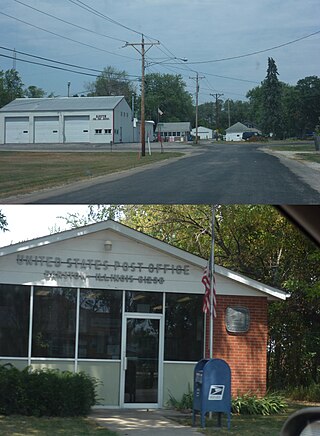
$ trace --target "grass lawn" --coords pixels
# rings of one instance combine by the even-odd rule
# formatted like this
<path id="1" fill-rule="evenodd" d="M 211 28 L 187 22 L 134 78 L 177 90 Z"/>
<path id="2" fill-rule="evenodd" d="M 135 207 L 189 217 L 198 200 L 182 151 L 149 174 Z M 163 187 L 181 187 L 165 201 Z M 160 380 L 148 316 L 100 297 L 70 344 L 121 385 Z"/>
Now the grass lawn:
<path id="1" fill-rule="evenodd" d="M 297 156 L 300 160 L 301 159 L 318 163 L 320 163 L 320 153 L 314 152 L 316 153 L 311 153 L 307 154 L 301 153 L 297 154 Z"/>
<path id="2" fill-rule="evenodd" d="M 211 420 L 207 418 L 206 421 L 206 428 L 202 430 L 205 435 L 233 436 L 255 436 L 259 435 L 268 436 L 278 436 L 283 425 L 289 416 L 296 411 L 304 407 L 309 407 L 311 404 L 289 403 L 287 410 L 283 413 L 269 416 L 255 415 L 232 415 L 231 420 L 231 428 L 228 432 L 227 425 L 226 415 L 223 416 L 221 429 L 217 427 L 217 417 L 214 413 Z M 180 422 L 191 425 L 191 418 Z M 200 427 L 200 416 L 197 415 L 196 425 Z"/>
<path id="3" fill-rule="evenodd" d="M 51 435 L 76 436 L 80 436 L 84 435 L 89 436 L 93 435 L 98 436 L 116 436 L 116 433 L 109 430 L 98 425 L 88 418 L 76 417 L 78 418 L 55 418 L 41 417 L 41 418 L 21 416 L 0 416 L 0 434 L 3 436 L 46 436 Z"/>
<path id="4" fill-rule="evenodd" d="M 134 168 L 148 164 L 183 155 L 180 153 L 155 153 L 139 158 L 139 154 L 134 152 L 112 153 L 91 152 L 71 153 L 65 152 L 61 153 L 55 152 L 0 152 L 0 198 L 27 193 L 50 187 L 59 186 L 72 182 L 109 174 L 128 169 Z"/>
<path id="5" fill-rule="evenodd" d="M 304 144 L 298 143 L 300 144 L 291 144 L 275 146 L 268 146 L 271 150 L 278 151 L 290 151 L 295 152 L 302 151 L 315 151 L 315 147 L 314 144 L 308 143 Z"/>

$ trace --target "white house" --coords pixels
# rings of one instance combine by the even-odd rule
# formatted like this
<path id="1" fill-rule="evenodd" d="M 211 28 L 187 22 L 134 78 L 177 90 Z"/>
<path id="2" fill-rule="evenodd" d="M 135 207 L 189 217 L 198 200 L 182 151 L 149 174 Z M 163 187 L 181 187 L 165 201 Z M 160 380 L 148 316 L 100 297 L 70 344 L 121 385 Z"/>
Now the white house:
<path id="1" fill-rule="evenodd" d="M 133 124 L 134 127 L 133 132 L 133 142 L 141 142 L 141 121 L 135 118 L 134 117 Z M 148 138 L 152 143 L 154 136 L 154 125 L 155 125 L 154 121 L 145 121 L 145 140 L 148 141 Z"/>
<path id="2" fill-rule="evenodd" d="M 253 127 L 249 127 L 241 122 L 238 122 L 226 129 L 226 141 L 240 141 L 244 140 L 243 135 L 244 133 L 251 132 L 254 134 L 258 134 L 261 135 L 261 131 Z"/>
<path id="3" fill-rule="evenodd" d="M 111 143 L 132 142 L 133 138 L 132 111 L 130 107 L 123 96 L 109 96 L 105 97 L 73 97 L 51 98 L 18 98 L 0 109 L 0 144 L 33 143 L 70 143 L 74 142 L 91 143 Z"/>
<path id="4" fill-rule="evenodd" d="M 164 141 L 172 142 L 177 141 L 187 141 L 189 135 L 191 131 L 191 126 L 190 122 L 162 122 L 157 124 L 155 131 L 158 137 L 161 136 Z"/>
<path id="5" fill-rule="evenodd" d="M 84 371 L 100 380 L 98 395 L 102 405 L 112 407 L 163 407 L 171 394 L 178 399 L 192 386 L 194 365 L 207 354 L 209 337 L 202 310 L 204 290 L 201 280 L 207 260 L 172 246 L 114 221 L 109 220 L 0 248 L 0 359 L 2 364 L 10 363 L 20 369 L 30 365 L 34 368 L 48 368 L 73 371 Z M 267 310 L 268 301 L 285 300 L 288 295 L 281 291 L 224 268 L 216 266 L 217 311 L 213 340 L 215 356 L 225 359 L 232 368 L 233 390 L 266 392 Z"/>
<path id="6" fill-rule="evenodd" d="M 213 139 L 213 130 L 202 126 L 199 126 L 198 129 L 198 138 L 201 139 Z M 196 128 L 193 128 L 191 132 L 191 133 L 195 138 L 196 134 Z"/>

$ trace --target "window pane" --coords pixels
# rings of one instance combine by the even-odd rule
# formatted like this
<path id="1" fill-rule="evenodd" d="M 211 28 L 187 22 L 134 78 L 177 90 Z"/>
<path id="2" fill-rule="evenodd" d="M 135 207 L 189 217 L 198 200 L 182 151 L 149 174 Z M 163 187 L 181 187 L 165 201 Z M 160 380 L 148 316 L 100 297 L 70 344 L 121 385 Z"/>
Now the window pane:
<path id="1" fill-rule="evenodd" d="M 33 336 L 32 341 L 32 356 L 37 357 L 70 358 L 75 357 L 75 339 L 76 317 L 76 290 L 67 288 L 36 287 L 34 294 Z"/>
<path id="2" fill-rule="evenodd" d="M 10 285 L 0 284 L 0 356 L 24 357 L 28 357 L 28 343 L 29 321 L 30 293 L 30 287 L 28 286 Z"/>
<path id="3" fill-rule="evenodd" d="M 153 292 L 126 291 L 125 306 L 125 311 L 128 312 L 153 313 L 162 313 L 163 309 L 163 293 Z"/>
<path id="4" fill-rule="evenodd" d="M 106 359 L 120 359 L 121 329 L 122 317 L 121 319 L 122 292 L 117 291 L 95 290 L 82 290 L 80 294 L 80 323 L 79 346 L 79 358 Z"/>
<path id="5" fill-rule="evenodd" d="M 203 356 L 203 341 L 204 331 L 202 305 L 203 299 L 203 295 L 185 294 L 166 294 L 165 338 L 165 352 L 164 359 L 176 361 L 199 361 Z"/>

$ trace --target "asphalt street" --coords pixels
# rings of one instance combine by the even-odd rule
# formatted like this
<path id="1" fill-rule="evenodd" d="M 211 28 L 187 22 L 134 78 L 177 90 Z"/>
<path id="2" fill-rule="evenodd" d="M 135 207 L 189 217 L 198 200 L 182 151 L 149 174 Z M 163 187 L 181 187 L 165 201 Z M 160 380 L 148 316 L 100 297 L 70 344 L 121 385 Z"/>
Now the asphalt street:
<path id="1" fill-rule="evenodd" d="M 39 196 L 27 197 L 16 202 L 51 204 L 96 204 L 100 203 L 131 204 L 181 203 L 200 204 L 204 203 L 219 204 L 320 204 L 320 193 L 293 172 L 276 157 L 261 150 L 261 145 L 249 143 L 236 143 L 232 144 L 213 144 L 200 147 L 186 157 L 167 164 L 146 169 L 142 169 L 132 174 L 107 177 L 106 180 L 90 181 L 90 187 L 86 183 L 45 192 Z"/>

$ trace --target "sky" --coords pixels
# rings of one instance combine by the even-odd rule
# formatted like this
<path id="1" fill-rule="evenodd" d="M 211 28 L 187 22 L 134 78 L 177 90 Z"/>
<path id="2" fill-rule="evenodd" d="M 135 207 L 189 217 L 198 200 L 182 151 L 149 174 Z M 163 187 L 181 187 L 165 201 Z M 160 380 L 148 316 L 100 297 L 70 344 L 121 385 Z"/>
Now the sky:
<path id="1" fill-rule="evenodd" d="M 88 210 L 88 205 L 0 205 L 0 210 L 6 217 L 9 231 L 5 232 L 0 231 L 0 247 L 6 246 L 15 243 L 21 242 L 35 238 L 48 235 L 52 233 L 52 229 L 67 230 L 69 228 L 64 220 L 57 217 L 64 217 L 68 216 L 68 213 L 78 213 L 82 216 L 87 214 Z"/>
<path id="2" fill-rule="evenodd" d="M 141 74 L 141 56 L 133 46 L 124 46 L 128 43 L 140 43 L 142 32 L 147 43 L 159 41 L 158 45 L 146 46 L 146 73 L 158 73 L 181 74 L 189 92 L 194 96 L 196 72 L 200 78 L 199 103 L 214 101 L 212 94 L 222 94 L 221 99 L 245 100 L 248 91 L 261 83 L 266 75 L 268 57 L 273 57 L 278 68 L 279 80 L 292 85 L 307 76 L 319 75 L 320 0 L 244 0 L 240 1 L 228 0 L 63 0 L 1 0 L 0 25 L 0 69 L 5 70 L 16 67 L 25 86 L 35 85 L 57 96 L 67 96 L 70 81 L 70 95 L 86 93 L 88 85 L 103 68 L 109 66 L 126 71 L 139 89 L 139 78 Z M 91 75 L 83 75 L 23 62 L 21 59 L 67 68 Z M 81 69 L 38 59 L 18 52 L 75 65 Z M 287 43 L 291 44 L 254 55 L 239 57 Z"/>

